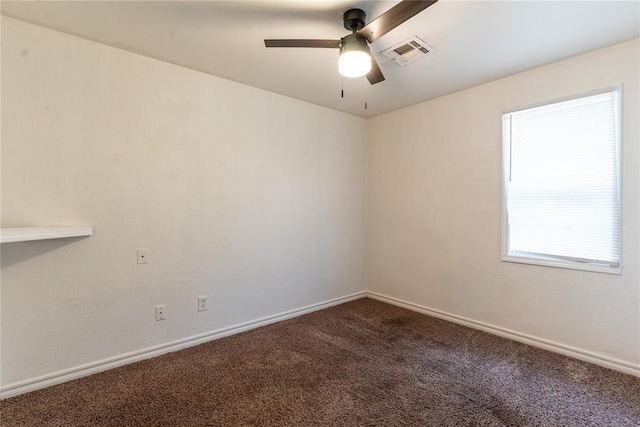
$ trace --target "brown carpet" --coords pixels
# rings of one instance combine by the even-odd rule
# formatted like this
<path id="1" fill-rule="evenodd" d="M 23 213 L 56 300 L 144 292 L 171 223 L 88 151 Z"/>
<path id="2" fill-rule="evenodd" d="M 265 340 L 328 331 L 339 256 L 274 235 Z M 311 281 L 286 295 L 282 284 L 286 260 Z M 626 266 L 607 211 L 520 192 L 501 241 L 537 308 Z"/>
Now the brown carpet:
<path id="1" fill-rule="evenodd" d="M 369 299 L 362 299 L 283 322 L 2 401 L 0 419 L 2 426 L 292 426 L 615 426 L 640 426 L 640 379 L 427 316 Z"/>

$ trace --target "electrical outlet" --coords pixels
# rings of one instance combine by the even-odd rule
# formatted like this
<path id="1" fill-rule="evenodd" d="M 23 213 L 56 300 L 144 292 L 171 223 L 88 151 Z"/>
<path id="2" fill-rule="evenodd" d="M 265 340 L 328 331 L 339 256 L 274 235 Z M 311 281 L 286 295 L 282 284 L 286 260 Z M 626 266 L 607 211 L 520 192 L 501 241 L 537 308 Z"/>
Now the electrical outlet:
<path id="1" fill-rule="evenodd" d="M 137 263 L 140 264 L 146 264 L 148 263 L 147 259 L 148 257 L 147 253 L 147 249 L 138 249 L 137 252 Z"/>
<path id="2" fill-rule="evenodd" d="M 202 296 L 198 298 L 198 310 L 199 312 L 208 310 L 207 300 L 208 296 Z"/>
<path id="3" fill-rule="evenodd" d="M 155 320 L 157 321 L 161 321 L 165 320 L 165 307 L 164 305 L 160 305 L 155 307 Z"/>

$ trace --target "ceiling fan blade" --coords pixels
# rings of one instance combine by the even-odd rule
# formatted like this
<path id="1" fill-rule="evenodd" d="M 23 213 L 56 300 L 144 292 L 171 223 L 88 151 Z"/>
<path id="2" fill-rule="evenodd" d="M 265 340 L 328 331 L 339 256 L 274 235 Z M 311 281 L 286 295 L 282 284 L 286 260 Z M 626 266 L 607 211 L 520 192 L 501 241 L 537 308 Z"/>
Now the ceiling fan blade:
<path id="1" fill-rule="evenodd" d="M 358 31 L 358 33 L 364 36 L 369 42 L 373 42 L 395 28 L 425 9 L 437 2 L 437 0 L 425 1 L 403 0 Z"/>
<path id="2" fill-rule="evenodd" d="M 380 69 L 373 55 L 371 55 L 371 60 L 372 66 L 370 72 L 366 75 L 367 79 L 371 85 L 373 85 L 380 82 L 385 80 L 385 78 Z"/>
<path id="3" fill-rule="evenodd" d="M 341 40 L 315 39 L 266 39 L 264 40 L 266 48 L 275 47 L 283 47 L 306 48 L 340 48 Z"/>

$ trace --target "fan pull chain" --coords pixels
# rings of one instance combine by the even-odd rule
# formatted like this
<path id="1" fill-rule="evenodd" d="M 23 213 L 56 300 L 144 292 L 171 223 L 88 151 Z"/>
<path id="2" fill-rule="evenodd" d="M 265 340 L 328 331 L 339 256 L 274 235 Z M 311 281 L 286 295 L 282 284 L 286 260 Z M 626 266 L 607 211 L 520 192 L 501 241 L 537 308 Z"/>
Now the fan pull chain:
<path id="1" fill-rule="evenodd" d="M 344 98 L 344 76 L 341 76 L 341 98 Z"/>
<path id="2" fill-rule="evenodd" d="M 365 101 L 364 104 L 364 108 L 366 111 L 368 107 L 367 98 L 367 80 L 366 76 L 363 78 L 365 87 L 364 88 Z"/>

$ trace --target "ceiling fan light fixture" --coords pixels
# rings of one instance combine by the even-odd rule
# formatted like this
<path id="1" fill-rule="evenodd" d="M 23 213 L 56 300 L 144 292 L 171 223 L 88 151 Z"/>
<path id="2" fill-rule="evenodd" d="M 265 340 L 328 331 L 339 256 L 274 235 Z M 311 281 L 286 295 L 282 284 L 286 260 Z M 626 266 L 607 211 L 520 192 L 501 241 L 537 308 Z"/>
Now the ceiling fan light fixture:
<path id="1" fill-rule="evenodd" d="M 370 72 L 372 66 L 370 52 L 367 40 L 363 36 L 354 33 L 344 37 L 341 42 L 339 61 L 339 71 L 342 76 L 350 78 L 361 77 Z"/>

